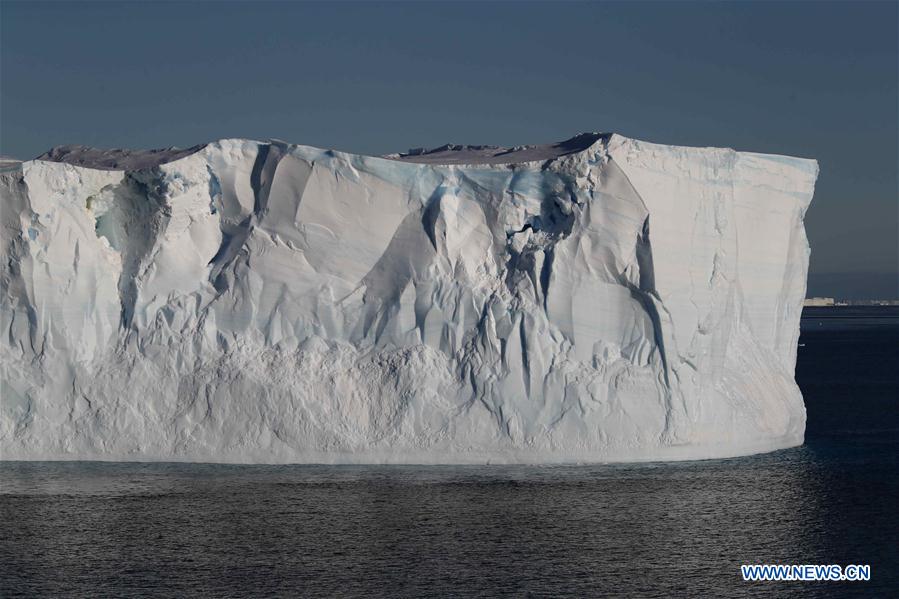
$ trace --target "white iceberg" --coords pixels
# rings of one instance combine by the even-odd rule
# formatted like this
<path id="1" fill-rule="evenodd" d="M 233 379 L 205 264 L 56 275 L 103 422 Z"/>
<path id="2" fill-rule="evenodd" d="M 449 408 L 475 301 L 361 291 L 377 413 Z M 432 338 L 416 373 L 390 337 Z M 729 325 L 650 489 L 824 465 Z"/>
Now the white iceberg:
<path id="1" fill-rule="evenodd" d="M 809 253 L 803 222 L 818 171 L 816 161 L 728 150 L 657 145 L 615 135 L 583 134 L 559 144 L 511 148 L 455 146 L 378 158 L 275 142 L 228 139 L 185 150 L 134 152 L 67 147 L 1 170 L 2 244 L 0 315 L 0 455 L 4 459 L 156 460 L 252 463 L 539 463 L 693 459 L 735 456 L 802 444 L 806 413 L 793 373 Z"/>

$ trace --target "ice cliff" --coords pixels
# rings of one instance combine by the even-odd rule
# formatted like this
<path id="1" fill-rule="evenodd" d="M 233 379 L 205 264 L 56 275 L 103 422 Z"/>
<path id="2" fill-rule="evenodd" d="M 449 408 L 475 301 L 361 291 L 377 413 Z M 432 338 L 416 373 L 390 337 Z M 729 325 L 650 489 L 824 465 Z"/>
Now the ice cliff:
<path id="1" fill-rule="evenodd" d="M 0 169 L 2 201 L 0 455 L 4 459 L 182 460 L 240 462 L 401 462 L 405 463 L 578 462 L 726 457 L 802 444 L 806 412 L 793 375 L 809 251 L 802 223 L 819 169 L 813 160 L 713 149 L 657 145 L 613 135 L 585 134 L 559 144 L 517 147 L 451 146 L 378 158 L 283 143 L 228 139 L 181 151 L 135 152 L 66 147 Z"/>

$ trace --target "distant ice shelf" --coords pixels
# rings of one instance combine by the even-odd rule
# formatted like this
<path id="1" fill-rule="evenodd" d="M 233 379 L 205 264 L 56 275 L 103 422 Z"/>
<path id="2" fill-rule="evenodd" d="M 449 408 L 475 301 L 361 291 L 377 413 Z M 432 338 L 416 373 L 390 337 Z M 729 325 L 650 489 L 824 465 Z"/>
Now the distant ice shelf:
<path id="1" fill-rule="evenodd" d="M 809 252 L 803 224 L 819 168 L 814 160 L 714 149 L 657 145 L 610 134 L 583 134 L 557 144 L 508 148 L 451 145 L 384 157 L 371 157 L 278 142 L 228 139 L 184 150 L 106 151 L 78 146 L 59 147 L 32 161 L 5 161 L 0 173 L 2 244 L 0 311 L 0 457 L 7 459 L 155 460 L 256 463 L 540 463 L 724 458 L 802 444 L 806 414 L 794 371 Z"/>

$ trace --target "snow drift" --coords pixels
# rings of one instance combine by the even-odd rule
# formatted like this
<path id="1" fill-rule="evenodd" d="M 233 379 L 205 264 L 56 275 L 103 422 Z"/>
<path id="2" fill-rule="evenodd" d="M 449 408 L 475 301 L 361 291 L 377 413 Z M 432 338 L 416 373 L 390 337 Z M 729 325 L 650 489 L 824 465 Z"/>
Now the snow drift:
<path id="1" fill-rule="evenodd" d="M 809 251 L 802 223 L 818 172 L 815 161 L 721 149 L 663 146 L 612 135 L 584 134 L 559 144 L 520 147 L 454 146 L 376 158 L 283 143 L 229 139 L 185 150 L 138 152 L 64 148 L 0 171 L 2 198 L 0 452 L 4 459 L 182 460 L 238 462 L 395 462 L 399 463 L 582 462 L 725 457 L 802 444 L 806 412 L 793 376 Z"/>

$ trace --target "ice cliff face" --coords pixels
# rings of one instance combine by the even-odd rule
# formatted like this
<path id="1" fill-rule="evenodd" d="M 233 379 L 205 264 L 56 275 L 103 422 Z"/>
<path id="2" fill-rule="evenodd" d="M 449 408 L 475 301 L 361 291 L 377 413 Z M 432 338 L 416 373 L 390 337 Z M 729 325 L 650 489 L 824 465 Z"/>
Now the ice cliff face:
<path id="1" fill-rule="evenodd" d="M 276 142 L 224 140 L 186 151 L 147 154 L 67 148 L 1 170 L 2 244 L 0 455 L 5 459 L 103 459 L 256 462 L 544 462 L 706 458 L 765 451 L 803 443 L 805 411 L 793 374 L 809 251 L 802 223 L 818 172 L 815 161 L 725 150 L 662 146 L 611 135 L 587 134 L 556 145 L 506 149 L 452 146 L 380 159 Z"/>

